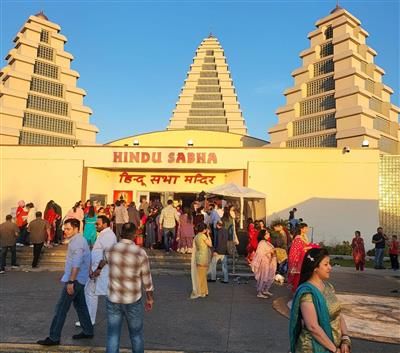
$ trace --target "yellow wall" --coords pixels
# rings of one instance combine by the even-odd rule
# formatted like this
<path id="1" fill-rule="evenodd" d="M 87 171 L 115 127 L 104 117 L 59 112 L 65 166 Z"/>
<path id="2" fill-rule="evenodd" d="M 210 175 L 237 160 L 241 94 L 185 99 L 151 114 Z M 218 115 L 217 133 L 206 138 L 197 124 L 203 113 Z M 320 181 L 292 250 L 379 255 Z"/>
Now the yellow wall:
<path id="1" fill-rule="evenodd" d="M 18 200 L 25 200 L 26 203 L 33 202 L 37 211 L 44 211 L 46 205 L 49 200 L 54 200 L 62 206 L 63 212 L 63 216 L 73 206 L 75 202 L 81 199 L 82 173 L 83 160 L 51 159 L 46 159 L 44 152 L 40 156 L 35 153 L 27 159 L 24 155 L 19 155 L 19 157 L 10 159 L 2 156 L 0 165 L 1 173 L 0 193 L 1 197 L 0 212 L 0 220 L 2 223 L 6 215 L 10 213 L 12 207 L 17 207 Z"/>
<path id="2" fill-rule="evenodd" d="M 363 235 L 372 234 L 379 222 L 378 204 L 379 200 L 378 179 L 379 162 L 378 158 L 362 162 L 354 158 L 349 158 L 346 162 L 337 158 L 329 160 L 302 158 L 287 161 L 277 161 L 251 162 L 249 166 L 249 187 L 262 191 L 268 196 L 266 200 L 268 221 L 278 218 L 288 218 L 289 211 L 295 206 L 298 210 L 295 216 L 303 218 L 306 223 L 313 228 L 314 240 L 318 242 L 323 240 L 334 243 L 344 240 L 350 240 L 356 230 L 360 230 Z M 369 243 L 365 245 L 370 248 Z"/>
<path id="3" fill-rule="evenodd" d="M 194 147 L 224 147 L 228 146 L 233 147 L 240 147 L 244 146 L 249 147 L 254 147 L 266 145 L 267 141 L 262 140 L 238 134 L 213 131 L 189 130 L 171 130 L 167 131 L 160 131 L 148 133 L 146 134 L 136 135 L 110 142 L 108 145 L 117 146 L 123 146 L 126 144 L 132 146 L 134 140 L 138 140 L 141 147 L 142 146 L 155 146 L 166 147 L 187 146 L 187 141 L 192 139 Z"/>
<path id="4" fill-rule="evenodd" d="M 0 146 L 1 158 L 1 218 L 5 216 L 18 200 L 33 201 L 41 210 L 49 199 L 55 199 L 66 210 L 81 197 L 82 167 L 88 168 L 86 198 L 92 193 L 107 194 L 109 203 L 113 196 L 113 190 L 123 190 L 164 192 L 199 192 L 223 183 L 233 181 L 240 184 L 248 177 L 247 182 L 248 186 L 266 194 L 267 216 L 271 219 L 278 216 L 287 217 L 289 209 L 296 206 L 299 210 L 298 215 L 314 227 L 315 240 L 339 240 L 350 239 L 356 229 L 368 235 L 378 226 L 378 188 L 379 152 L 375 150 L 353 149 L 344 155 L 341 149 L 290 149 L 268 148 L 162 148 L 98 146 L 56 147 Z M 217 176 L 213 185 L 194 184 L 154 185 L 141 186 L 134 182 L 130 183 L 118 182 L 123 171 L 133 174 L 144 174 L 147 181 L 154 174 L 165 174 L 180 175 L 182 180 L 185 175 L 200 173 Z M 129 162 L 114 162 L 114 154 L 128 157 L 130 153 L 159 154 L 162 163 L 151 161 L 144 163 Z M 214 154 L 211 163 L 187 163 L 187 158 L 192 152 L 192 157 L 199 153 Z M 177 163 L 176 158 L 180 154 L 186 158 L 186 163 Z M 174 158 L 169 160 L 172 153 Z"/>

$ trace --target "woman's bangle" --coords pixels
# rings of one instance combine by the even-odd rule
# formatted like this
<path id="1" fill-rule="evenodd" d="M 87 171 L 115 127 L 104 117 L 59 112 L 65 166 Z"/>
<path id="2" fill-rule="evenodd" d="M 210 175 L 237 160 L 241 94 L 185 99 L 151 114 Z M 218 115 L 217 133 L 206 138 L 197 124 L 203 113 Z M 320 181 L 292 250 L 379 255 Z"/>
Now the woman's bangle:
<path id="1" fill-rule="evenodd" d="M 342 335 L 341 340 L 341 344 L 347 344 L 350 348 L 351 346 L 351 338 L 347 335 Z"/>

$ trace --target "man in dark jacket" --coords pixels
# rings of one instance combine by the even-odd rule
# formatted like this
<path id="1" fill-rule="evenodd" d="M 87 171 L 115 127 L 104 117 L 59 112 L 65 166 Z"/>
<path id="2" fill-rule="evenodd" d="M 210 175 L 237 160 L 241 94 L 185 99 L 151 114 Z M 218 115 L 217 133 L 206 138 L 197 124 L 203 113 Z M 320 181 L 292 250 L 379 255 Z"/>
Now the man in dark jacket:
<path id="1" fill-rule="evenodd" d="M 221 261 L 223 274 L 224 276 L 223 280 L 221 280 L 221 283 L 229 283 L 228 270 L 228 259 L 227 255 L 228 231 L 225 227 L 222 220 L 216 222 L 215 233 L 216 243 L 217 245 L 213 253 L 212 260 L 210 265 L 211 279 L 207 280 L 210 282 L 216 282 L 216 274 L 217 264 L 220 259 Z"/>
<path id="2" fill-rule="evenodd" d="M 0 224 L 0 239 L 1 255 L 1 259 L 0 274 L 5 273 L 6 259 L 8 250 L 11 250 L 11 260 L 12 268 L 17 268 L 18 266 L 16 262 L 16 241 L 20 233 L 20 229 L 16 224 L 12 222 L 12 216 L 7 214 L 6 218 L 6 222 Z"/>
<path id="3" fill-rule="evenodd" d="M 131 202 L 128 207 L 127 210 L 128 211 L 129 223 L 133 223 L 136 227 L 137 229 L 140 225 L 140 221 L 139 212 L 136 207 L 135 202 Z"/>
<path id="4" fill-rule="evenodd" d="M 42 218 L 42 212 L 38 211 L 36 214 L 36 219 L 30 222 L 28 226 L 28 231 L 30 234 L 30 240 L 33 245 L 33 256 L 32 269 L 37 267 L 42 248 L 45 242 L 50 236 L 50 226 L 48 222 Z"/>

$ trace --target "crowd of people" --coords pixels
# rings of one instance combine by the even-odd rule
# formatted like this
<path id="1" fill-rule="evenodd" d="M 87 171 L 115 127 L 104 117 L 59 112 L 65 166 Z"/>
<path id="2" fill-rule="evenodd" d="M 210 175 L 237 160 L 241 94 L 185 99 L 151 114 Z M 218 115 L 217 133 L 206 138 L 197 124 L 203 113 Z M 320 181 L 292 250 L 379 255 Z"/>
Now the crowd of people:
<path id="1" fill-rule="evenodd" d="M 79 320 L 75 325 L 83 329 L 73 339 L 92 338 L 96 317 L 99 296 L 106 295 L 107 327 L 107 353 L 117 352 L 122 320 L 127 319 L 133 351 L 143 353 L 143 308 L 141 304 L 142 285 L 146 294 L 146 311 L 153 308 L 153 287 L 148 257 L 143 247 L 151 249 L 160 248 L 167 252 L 191 253 L 192 299 L 208 297 L 208 282 L 217 282 L 217 263 L 221 262 L 223 276 L 219 282 L 229 284 L 228 256 L 237 257 L 236 247 L 239 243 L 235 206 L 220 202 L 206 202 L 194 201 L 190 207 L 174 206 L 173 200 L 168 200 L 164 208 L 158 199 L 149 203 L 144 198 L 137 209 L 133 202 L 126 206 L 125 200 L 117 200 L 115 204 L 100 208 L 89 200 L 84 204 L 78 200 L 62 219 L 61 207 L 51 200 L 47 203 L 44 213 L 37 211 L 32 203 L 19 202 L 14 223 L 11 215 L 6 215 L 6 221 L 0 225 L 0 240 L 2 253 L 0 273 L 4 273 L 7 253 L 10 249 L 12 266 L 16 268 L 16 243 L 33 247 L 33 268 L 38 266 L 39 257 L 43 246 L 51 247 L 62 242 L 68 244 L 64 275 L 61 280 L 64 284 L 50 328 L 48 337 L 37 342 L 42 345 L 56 345 L 60 343 L 61 331 L 71 304 L 75 307 Z M 296 208 L 289 213 L 289 221 L 276 220 L 267 226 L 263 220 L 247 219 L 247 234 L 246 259 L 256 278 L 256 294 L 258 298 L 267 299 L 273 295 L 271 288 L 274 283 L 287 283 L 293 294 L 290 321 L 291 349 L 293 353 L 323 352 L 350 353 L 351 343 L 333 286 L 328 282 L 331 270 L 328 251 L 308 239 L 308 225 L 295 217 Z M 398 270 L 398 250 L 399 244 L 395 235 L 389 240 L 380 226 L 371 241 L 375 246 L 375 269 L 382 269 L 384 249 L 388 245 L 392 268 Z M 366 257 L 364 243 L 360 232 L 356 231 L 351 245 L 356 270 L 364 271 Z M 58 228 L 63 226 L 63 235 L 58 235 Z"/>
<path id="2" fill-rule="evenodd" d="M 395 271 L 399 270 L 399 262 L 398 258 L 399 250 L 399 242 L 396 234 L 390 238 L 385 234 L 382 227 L 377 227 L 377 233 L 373 235 L 372 242 L 375 246 L 374 251 L 374 268 L 379 270 L 385 268 L 383 264 L 383 260 L 386 247 L 388 248 L 388 252 L 391 264 L 391 268 Z M 356 270 L 364 271 L 366 259 L 366 253 L 363 239 L 360 231 L 355 231 L 355 234 L 351 244 L 352 250 L 352 254 Z"/>

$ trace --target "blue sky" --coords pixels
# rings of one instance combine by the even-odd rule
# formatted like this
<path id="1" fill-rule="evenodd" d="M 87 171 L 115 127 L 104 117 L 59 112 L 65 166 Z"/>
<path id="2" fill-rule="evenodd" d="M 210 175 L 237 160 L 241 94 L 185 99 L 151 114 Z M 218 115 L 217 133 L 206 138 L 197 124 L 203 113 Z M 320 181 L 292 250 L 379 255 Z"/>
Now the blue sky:
<path id="1" fill-rule="evenodd" d="M 61 25 L 61 31 L 68 39 L 65 49 L 76 57 L 71 66 L 81 74 L 77 84 L 88 92 L 84 103 L 93 109 L 91 122 L 99 127 L 98 142 L 103 143 L 126 136 L 163 129 L 167 126 L 197 46 L 211 31 L 219 40 L 224 49 L 250 135 L 268 140 L 267 130 L 278 121 L 274 111 L 285 102 L 282 90 L 293 85 L 291 72 L 302 65 L 298 54 L 309 46 L 308 33 L 312 31 L 317 20 L 328 15 L 337 2 L 332 0 L 296 1 L 57 1 L 15 1 L 1 0 L 1 55 L 3 59 L 12 46 L 14 37 L 29 16 L 43 10 L 50 20 Z M 366 43 L 378 52 L 375 62 L 387 71 L 383 82 L 396 90 L 391 101 L 399 106 L 399 35 L 400 9 L 398 0 L 387 1 L 356 0 L 352 1 L 339 1 L 341 5 L 362 21 L 362 26 L 371 34 Z"/>

